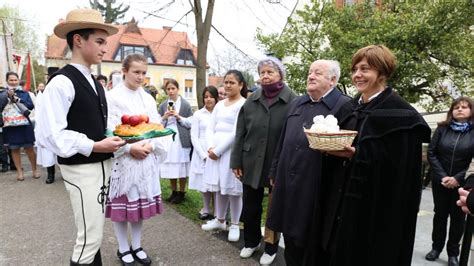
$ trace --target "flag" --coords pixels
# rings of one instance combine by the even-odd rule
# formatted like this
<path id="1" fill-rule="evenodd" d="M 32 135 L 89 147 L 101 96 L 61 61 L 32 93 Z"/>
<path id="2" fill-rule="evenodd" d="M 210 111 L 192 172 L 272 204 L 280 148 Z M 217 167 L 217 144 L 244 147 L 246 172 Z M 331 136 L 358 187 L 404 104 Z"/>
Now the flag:
<path id="1" fill-rule="evenodd" d="M 27 58 L 26 81 L 24 88 L 26 91 L 30 91 L 31 77 L 31 60 L 30 55 L 28 52 Z"/>
<path id="2" fill-rule="evenodd" d="M 13 56 L 13 61 L 15 65 L 19 66 L 21 62 L 21 56 L 16 54 L 11 55 Z M 17 72 L 16 70 L 15 72 Z"/>

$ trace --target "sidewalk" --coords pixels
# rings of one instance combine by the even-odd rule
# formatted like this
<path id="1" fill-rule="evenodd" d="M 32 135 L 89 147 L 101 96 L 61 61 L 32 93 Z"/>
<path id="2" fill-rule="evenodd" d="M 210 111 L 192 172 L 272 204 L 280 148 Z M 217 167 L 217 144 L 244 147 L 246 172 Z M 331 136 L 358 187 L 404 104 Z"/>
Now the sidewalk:
<path id="1" fill-rule="evenodd" d="M 75 237 L 75 229 L 68 196 L 65 190 L 63 182 L 57 177 L 56 182 L 50 185 L 44 184 L 46 172 L 43 168 L 42 177 L 37 180 L 32 178 L 31 170 L 25 172 L 25 181 L 21 182 L 16 181 L 16 172 L 0 173 L 0 203 L 0 265 L 68 265 Z M 211 233 L 202 231 L 200 226 L 181 216 L 173 209 L 165 205 L 165 213 L 144 222 L 143 246 L 152 258 L 154 265 L 258 265 L 258 260 L 263 251 L 260 251 L 250 259 L 239 259 L 239 250 L 243 245 L 241 237 L 241 243 L 230 243 L 226 241 L 227 232 Z M 417 228 L 417 232 L 412 264 L 416 266 L 434 266 L 447 264 L 447 255 L 444 250 L 437 262 L 429 262 L 424 259 L 425 253 L 429 251 L 431 246 L 431 233 L 433 212 L 431 189 L 424 190 Z M 121 265 L 116 255 L 117 244 L 110 220 L 106 220 L 103 243 L 101 250 L 104 265 Z M 283 253 L 281 248 L 274 265 L 284 265 Z"/>

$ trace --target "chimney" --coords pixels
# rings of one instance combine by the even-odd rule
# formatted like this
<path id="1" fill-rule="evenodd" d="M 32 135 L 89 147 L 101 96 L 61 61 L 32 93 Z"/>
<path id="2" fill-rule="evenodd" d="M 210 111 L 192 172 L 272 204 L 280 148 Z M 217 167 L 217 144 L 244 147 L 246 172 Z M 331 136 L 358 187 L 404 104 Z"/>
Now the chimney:
<path id="1" fill-rule="evenodd" d="M 171 31 L 172 29 L 172 27 L 167 26 L 163 26 L 163 30 Z"/>

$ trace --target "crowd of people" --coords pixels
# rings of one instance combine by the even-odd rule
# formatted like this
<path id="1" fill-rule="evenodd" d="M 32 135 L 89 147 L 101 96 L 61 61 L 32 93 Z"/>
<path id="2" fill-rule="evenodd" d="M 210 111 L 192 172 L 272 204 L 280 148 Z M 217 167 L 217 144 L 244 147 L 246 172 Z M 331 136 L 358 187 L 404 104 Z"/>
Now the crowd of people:
<path id="1" fill-rule="evenodd" d="M 107 37 L 116 33 L 118 28 L 104 23 L 99 12 L 89 9 L 76 9 L 69 13 L 66 20 L 55 27 L 54 34 L 67 41 L 72 54 L 70 63 L 50 76 L 45 88 L 43 83 L 37 92 L 34 125 L 26 112 L 20 113 L 28 120 L 14 125 L 4 125 L 1 139 L 7 146 L 17 171 L 17 181 L 25 180 L 19 150 L 23 148 L 28 156 L 34 178 L 40 178 L 37 164 L 48 168 L 47 184 L 54 182 L 55 165 L 59 166 L 71 202 L 77 234 L 69 265 L 102 265 L 100 249 L 105 218 L 112 221 L 118 244 L 117 255 L 122 265 L 151 264 L 151 259 L 141 245 L 143 221 L 163 212 L 160 179 L 169 179 L 172 191 L 165 200 L 176 205 L 185 200 L 187 187 L 202 194 L 202 207 L 198 215 L 203 221 L 202 230 L 228 230 L 228 241 L 235 242 L 241 238 L 239 223 L 243 223 L 243 246 L 239 253 L 242 259 L 249 258 L 264 244 L 260 265 L 270 265 L 275 259 L 281 234 L 285 243 L 284 257 L 287 265 L 381 265 L 411 265 L 422 184 L 422 143 L 429 143 L 428 157 L 432 170 L 432 189 L 435 208 L 432 249 L 426 256 L 427 261 L 437 259 L 445 244 L 448 216 L 450 221 L 447 249 L 450 266 L 458 265 L 459 244 L 464 228 L 465 214 L 474 212 L 474 193 L 468 193 L 474 183 L 474 140 L 472 99 L 463 96 L 453 101 L 444 122 L 440 122 L 431 140 L 431 130 L 420 114 L 396 92 L 396 84 L 388 84 L 397 66 L 394 54 L 385 45 L 372 45 L 361 48 L 351 57 L 352 82 L 358 93 L 353 99 L 336 88 L 342 71 L 335 60 L 316 60 L 309 67 L 305 95 L 297 96 L 285 82 L 285 68 L 279 59 L 270 56 L 257 63 L 261 86 L 249 94 L 246 81 L 239 70 L 229 70 L 224 77 L 224 85 L 205 87 L 202 94 L 203 108 L 193 113 L 191 106 L 180 94 L 180 84 L 174 79 L 167 80 L 163 87 L 168 97 L 157 107 L 155 98 L 142 87 L 147 71 L 147 59 L 139 54 L 127 55 L 122 64 L 122 82 L 109 88 L 112 77 L 92 76 L 91 65 L 100 63 L 105 52 Z M 339 151 L 323 151 L 310 148 L 303 128 L 309 128 L 317 115 L 335 115 L 341 128 L 358 132 L 352 144 Z M 106 137 L 103 133 L 119 125 L 124 114 L 146 116 L 150 122 L 162 124 L 176 133 L 174 137 L 151 138 L 129 144 L 118 136 Z M 9 105 L 21 104 L 27 110 L 33 110 L 34 104 L 29 94 L 18 86 L 19 78 L 16 73 L 7 73 L 8 90 L 0 91 L 0 108 L 5 117 Z M 262 201 L 268 190 L 268 207 L 263 236 L 261 230 L 263 211 Z M 0 151 L 3 172 L 8 170 L 7 151 Z"/>

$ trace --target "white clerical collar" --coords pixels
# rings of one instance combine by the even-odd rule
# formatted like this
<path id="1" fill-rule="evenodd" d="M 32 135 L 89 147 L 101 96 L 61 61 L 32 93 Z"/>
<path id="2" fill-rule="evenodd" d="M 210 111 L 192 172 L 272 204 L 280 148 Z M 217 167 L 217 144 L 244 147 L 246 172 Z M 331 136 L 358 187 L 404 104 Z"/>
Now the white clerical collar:
<path id="1" fill-rule="evenodd" d="M 374 99 L 375 98 L 383 92 L 383 90 L 380 91 L 368 98 L 367 103 Z M 362 96 L 361 96 L 358 101 L 359 104 L 363 104 L 364 103 L 363 100 Z"/>
<path id="2" fill-rule="evenodd" d="M 311 97 L 312 96 L 308 94 L 308 95 L 310 98 L 312 102 L 317 102 L 321 101 L 321 100 L 332 92 L 335 88 L 334 86 L 333 88 L 332 88 L 325 93 L 320 99 L 316 100 Z"/>

